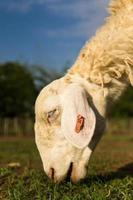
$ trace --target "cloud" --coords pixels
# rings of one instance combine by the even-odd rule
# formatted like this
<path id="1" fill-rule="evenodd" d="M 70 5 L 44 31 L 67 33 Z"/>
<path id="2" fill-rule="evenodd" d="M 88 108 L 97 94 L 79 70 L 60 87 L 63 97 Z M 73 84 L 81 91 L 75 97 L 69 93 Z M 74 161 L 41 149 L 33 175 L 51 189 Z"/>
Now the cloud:
<path id="1" fill-rule="evenodd" d="M 83 19 L 88 17 L 90 12 L 94 12 L 101 8 L 103 9 L 103 7 L 107 4 L 105 3 L 109 1 L 107 0 L 92 0 L 94 1 L 86 0 L 72 0 L 71 2 L 69 1 L 63 0 L 58 2 L 57 0 L 53 1 L 53 3 L 52 4 L 47 2 L 46 4 L 48 8 L 52 10 L 53 12 L 58 13 L 61 15 L 67 15 L 69 16 Z"/>
<path id="2" fill-rule="evenodd" d="M 1 8 L 9 12 L 19 12 L 26 13 L 33 9 L 33 6 L 35 10 L 37 6 L 41 6 L 41 8 L 45 7 L 48 11 L 50 14 L 51 12 L 54 17 L 69 19 L 71 23 L 62 28 L 57 27 L 53 29 L 43 29 L 41 26 L 40 31 L 44 34 L 49 37 L 82 37 L 83 36 L 87 37 L 92 35 L 95 31 L 96 27 L 102 23 L 103 19 L 106 15 L 106 10 L 107 4 L 110 0 L 5 0 L 0 2 L 0 8 Z"/>
<path id="3" fill-rule="evenodd" d="M 88 8 L 93 10 L 94 9 L 105 6 L 109 0 L 5 0 L 0 2 L 0 8 L 4 8 L 8 10 L 9 11 L 28 11 L 33 8 L 32 7 L 37 5 L 42 6 L 46 6 L 50 9 L 55 12 L 62 12 L 59 14 L 69 14 L 73 16 L 79 16 L 81 17 L 87 15 Z"/>
<path id="4" fill-rule="evenodd" d="M 15 12 L 13 11 L 20 12 L 27 12 L 31 10 L 33 6 L 38 5 L 43 5 L 45 2 L 45 0 L 6 0 L 2 2 L 0 2 L 0 8 L 1 8 L 9 12 Z M 53 0 L 48 0 L 51 1 Z"/>
<path id="5" fill-rule="evenodd" d="M 46 5 L 51 12 L 61 17 L 63 17 L 71 19 L 69 20 L 75 22 L 71 25 L 65 27 L 67 28 L 53 29 L 45 30 L 45 34 L 50 37 L 70 37 L 87 37 L 92 35 L 95 31 L 98 26 L 102 24 L 103 20 L 107 14 L 106 12 L 106 8 L 109 0 L 92 0 L 94 1 L 86 0 L 74 0 L 70 2 L 69 0 L 67 1 L 59 1 L 55 3 L 54 0 L 53 1 L 53 3 L 48 3 L 48 1 L 47 1 Z"/>
<path id="6" fill-rule="evenodd" d="M 43 6 L 41 5 L 45 6 L 48 2 L 48 4 L 54 4 L 59 2 L 62 0 L 4 0 L 0 2 L 0 8 L 5 10 L 9 12 L 15 12 L 13 11 L 20 12 L 25 12 L 23 13 L 30 11 L 33 7 L 34 6 Z"/>

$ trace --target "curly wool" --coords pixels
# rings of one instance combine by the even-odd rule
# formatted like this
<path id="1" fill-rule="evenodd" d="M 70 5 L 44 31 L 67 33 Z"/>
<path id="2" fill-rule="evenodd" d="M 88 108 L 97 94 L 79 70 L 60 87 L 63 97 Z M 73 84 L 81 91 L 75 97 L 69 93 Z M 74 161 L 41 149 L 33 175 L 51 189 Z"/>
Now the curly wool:
<path id="1" fill-rule="evenodd" d="M 105 24 L 99 29 L 94 37 L 89 41 L 85 45 L 81 50 L 79 55 L 76 61 L 72 67 L 68 72 L 69 75 L 80 74 L 80 76 L 91 82 L 103 86 L 101 87 L 107 86 L 111 83 L 118 81 L 125 83 L 125 84 L 130 83 L 133 85 L 133 0 L 112 0 L 109 7 L 109 10 L 111 14 L 106 20 Z"/>

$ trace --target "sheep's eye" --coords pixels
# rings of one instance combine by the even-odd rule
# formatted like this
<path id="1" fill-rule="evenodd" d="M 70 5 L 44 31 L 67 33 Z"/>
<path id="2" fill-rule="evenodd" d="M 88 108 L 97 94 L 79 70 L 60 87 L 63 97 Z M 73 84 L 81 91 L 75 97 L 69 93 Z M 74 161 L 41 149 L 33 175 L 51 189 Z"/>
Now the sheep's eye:
<path id="1" fill-rule="evenodd" d="M 56 109 L 53 110 L 47 113 L 47 117 L 49 118 L 53 116 L 56 111 Z"/>
<path id="2" fill-rule="evenodd" d="M 53 117 L 57 110 L 55 109 L 47 113 L 47 120 L 50 124 L 51 120 L 52 116 Z"/>

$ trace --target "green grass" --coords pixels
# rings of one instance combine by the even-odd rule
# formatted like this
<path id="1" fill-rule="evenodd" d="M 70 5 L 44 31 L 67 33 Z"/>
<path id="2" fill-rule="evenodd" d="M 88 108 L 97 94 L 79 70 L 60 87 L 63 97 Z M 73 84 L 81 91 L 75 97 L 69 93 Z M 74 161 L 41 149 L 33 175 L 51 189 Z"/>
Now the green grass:
<path id="1" fill-rule="evenodd" d="M 121 134 L 113 135 L 109 134 L 104 136 L 102 140 L 99 144 L 96 150 L 91 158 L 88 170 L 88 177 L 84 180 L 77 184 L 73 184 L 68 180 L 61 183 L 57 184 L 52 183 L 45 175 L 42 168 L 42 164 L 37 150 L 33 139 L 23 139 L 25 138 L 17 139 L 1 139 L 0 144 L 0 199 L 3 200 L 80 200 L 84 199 L 91 200 L 133 200 L 133 135 L 119 135 Z M 13 162 L 19 162 L 21 166 L 17 168 L 11 168 L 7 167 L 7 164 Z"/>

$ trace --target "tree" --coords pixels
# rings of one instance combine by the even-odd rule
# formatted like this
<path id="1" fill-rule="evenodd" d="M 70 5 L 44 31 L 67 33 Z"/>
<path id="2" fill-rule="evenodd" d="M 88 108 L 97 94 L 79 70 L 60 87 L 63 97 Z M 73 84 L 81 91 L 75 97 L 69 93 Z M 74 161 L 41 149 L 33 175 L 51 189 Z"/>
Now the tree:
<path id="1" fill-rule="evenodd" d="M 54 70 L 53 69 L 49 70 L 41 66 L 32 66 L 32 71 L 30 72 L 34 75 L 33 76 L 35 82 L 36 88 L 38 92 L 44 87 L 51 82 L 56 79 L 60 78 L 62 75 L 62 74 L 57 72 Z"/>
<path id="2" fill-rule="evenodd" d="M 4 117 L 27 116 L 31 115 L 33 112 L 33 107 L 35 99 L 35 94 L 36 94 L 34 81 L 32 76 L 28 69 L 21 64 L 17 62 L 8 62 L 4 64 L 0 64 L 0 117 Z"/>
<path id="3" fill-rule="evenodd" d="M 111 114 L 112 112 L 111 116 L 114 117 L 133 117 L 133 90 L 132 86 L 129 86 L 128 88 L 117 103 L 114 105 Z"/>

